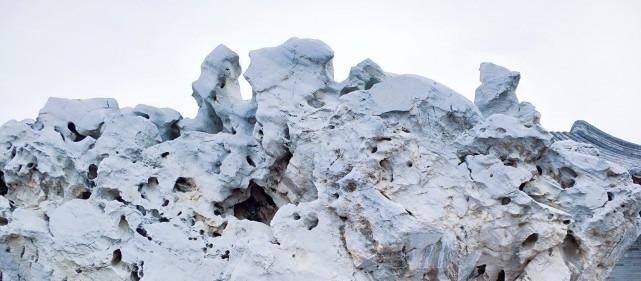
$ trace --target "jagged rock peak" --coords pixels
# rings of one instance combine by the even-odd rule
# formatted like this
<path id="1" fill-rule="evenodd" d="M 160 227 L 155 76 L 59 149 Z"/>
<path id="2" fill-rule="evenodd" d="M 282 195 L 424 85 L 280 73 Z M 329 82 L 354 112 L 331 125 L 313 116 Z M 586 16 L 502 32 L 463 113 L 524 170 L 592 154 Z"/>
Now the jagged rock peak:
<path id="1" fill-rule="evenodd" d="M 237 54 L 221 45 L 205 58 L 199 78 L 193 83 L 193 96 L 200 108 L 195 119 L 183 118 L 177 111 L 144 105 L 121 109 L 113 99 L 74 100 L 51 98 L 36 120 L 10 121 L 0 127 L 0 275 L 2 280 L 463 280 L 604 280 L 618 259 L 641 232 L 641 192 L 626 169 L 600 156 L 598 147 L 569 140 L 557 141 L 538 122 L 540 116 L 531 104 L 518 101 L 515 92 L 520 74 L 489 63 L 481 64 L 481 82 L 474 103 L 444 85 L 417 75 L 391 75 L 369 59 L 352 68 L 346 81 L 333 81 L 332 50 L 320 40 L 292 38 L 280 46 L 252 51 L 250 68 L 244 73 L 253 90 L 251 100 L 241 100 L 237 78 L 242 74 Z"/>

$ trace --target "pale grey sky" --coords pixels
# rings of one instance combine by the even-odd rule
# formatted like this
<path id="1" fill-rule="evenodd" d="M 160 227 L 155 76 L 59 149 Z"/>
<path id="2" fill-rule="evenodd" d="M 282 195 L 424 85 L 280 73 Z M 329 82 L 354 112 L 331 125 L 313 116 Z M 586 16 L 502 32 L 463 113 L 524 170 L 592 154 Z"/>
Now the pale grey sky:
<path id="1" fill-rule="evenodd" d="M 471 1 L 290 1 L 167 1 L 163 0 L 71 1 L 0 0 L 0 124 L 9 119 L 35 118 L 49 96 L 72 98 L 114 97 L 122 108 L 140 103 L 177 109 L 183 116 L 194 117 L 197 107 L 191 96 L 191 82 L 198 78 L 200 64 L 206 55 L 220 43 L 239 53 L 244 69 L 249 64 L 248 51 L 255 49 L 279 45 L 291 37 L 318 38 L 335 50 L 335 80 L 345 79 L 350 67 L 370 57 L 387 72 L 419 74 L 438 81 L 472 99 L 478 83 L 478 65 L 485 60 L 523 73 L 518 92 L 519 100 L 532 102 L 542 114 L 542 124 L 549 130 L 568 130 L 574 120 L 583 119 L 620 138 L 641 143 L 641 94 L 638 86 L 641 72 L 641 1 Z M 246 85 L 244 95 L 250 95 Z"/>

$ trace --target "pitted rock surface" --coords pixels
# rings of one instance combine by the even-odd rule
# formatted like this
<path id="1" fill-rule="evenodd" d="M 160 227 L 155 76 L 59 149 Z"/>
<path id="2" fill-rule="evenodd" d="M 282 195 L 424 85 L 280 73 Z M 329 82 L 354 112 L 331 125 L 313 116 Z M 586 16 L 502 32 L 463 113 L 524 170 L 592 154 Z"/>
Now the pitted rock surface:
<path id="1" fill-rule="evenodd" d="M 481 64 L 481 82 L 474 103 L 445 86 L 421 76 L 389 74 L 369 59 L 355 66 L 343 83 L 333 80 L 332 50 L 319 40 L 292 38 L 280 46 L 250 52 L 251 65 L 244 75 L 253 88 L 252 99 L 242 101 L 238 79 L 242 73 L 236 53 L 221 45 L 205 58 L 200 77 L 193 84 L 193 95 L 200 108 L 195 119 L 182 118 L 178 112 L 144 105 L 121 109 L 114 99 L 71 100 L 52 97 L 35 120 L 9 121 L 0 128 L 0 272 L 1 280 L 481 280 L 603 280 L 641 232 L 641 192 L 626 169 L 601 157 L 598 147 L 569 140 L 558 141 L 538 123 L 540 115 L 530 103 L 519 103 L 515 91 L 521 74 L 489 63 Z"/>

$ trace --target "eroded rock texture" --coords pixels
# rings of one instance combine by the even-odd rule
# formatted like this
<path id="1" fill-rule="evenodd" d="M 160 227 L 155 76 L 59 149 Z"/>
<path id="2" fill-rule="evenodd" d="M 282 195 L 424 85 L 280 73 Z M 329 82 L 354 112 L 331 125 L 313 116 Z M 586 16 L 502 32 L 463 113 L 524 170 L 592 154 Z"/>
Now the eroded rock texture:
<path id="1" fill-rule="evenodd" d="M 445 86 L 421 76 L 388 74 L 368 59 L 353 68 L 346 82 L 334 82 L 332 68 L 333 51 L 321 41 L 294 38 L 280 46 L 251 51 L 251 64 L 245 75 L 253 89 L 252 100 L 241 100 L 238 81 L 241 71 L 236 53 L 221 45 L 207 56 L 193 94 L 200 108 L 196 119 L 183 119 L 176 111 L 145 106 L 121 109 L 113 99 L 72 100 L 51 98 L 36 120 L 6 122 L 0 130 L 0 265 L 2 280 L 503 280 L 596 280 L 605 279 L 617 260 L 641 232 L 641 192 L 625 168 L 602 159 L 596 147 L 568 140 L 554 142 L 551 134 L 539 125 L 539 114 L 530 103 L 519 103 L 515 93 L 520 74 L 492 64 L 483 64 L 475 104 Z"/>

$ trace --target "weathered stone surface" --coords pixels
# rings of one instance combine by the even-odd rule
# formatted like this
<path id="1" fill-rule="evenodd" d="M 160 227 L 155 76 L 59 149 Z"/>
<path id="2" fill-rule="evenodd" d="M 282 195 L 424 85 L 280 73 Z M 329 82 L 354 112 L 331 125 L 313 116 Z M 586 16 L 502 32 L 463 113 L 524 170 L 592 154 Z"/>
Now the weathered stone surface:
<path id="1" fill-rule="evenodd" d="M 601 157 L 597 147 L 572 141 L 556 141 L 538 122 L 539 115 L 529 103 L 519 103 L 514 92 L 520 75 L 495 65 L 482 64 L 481 84 L 474 104 L 456 92 L 429 79 L 413 75 L 390 75 L 369 59 L 354 67 L 345 82 L 333 81 L 332 50 L 321 41 L 292 38 L 280 46 L 252 51 L 251 64 L 245 75 L 253 90 L 252 100 L 242 101 L 237 80 L 241 72 L 236 53 L 221 45 L 205 58 L 199 79 L 193 84 L 194 96 L 200 107 L 196 119 L 184 119 L 174 110 L 142 106 L 120 110 L 116 102 L 107 98 L 82 101 L 51 98 L 37 120 L 9 121 L 0 128 L 0 270 L 3 280 L 520 280 L 602 280 L 641 231 L 641 191 L 624 168 Z"/>

